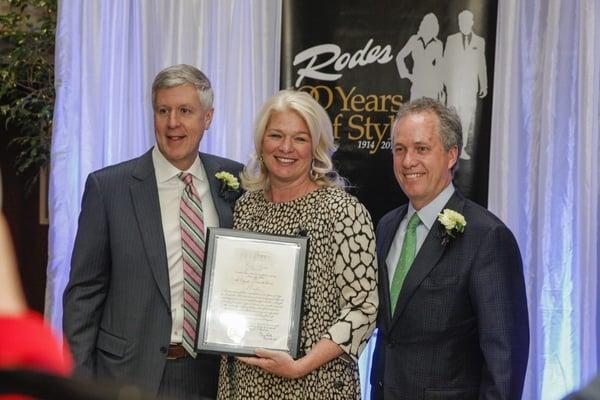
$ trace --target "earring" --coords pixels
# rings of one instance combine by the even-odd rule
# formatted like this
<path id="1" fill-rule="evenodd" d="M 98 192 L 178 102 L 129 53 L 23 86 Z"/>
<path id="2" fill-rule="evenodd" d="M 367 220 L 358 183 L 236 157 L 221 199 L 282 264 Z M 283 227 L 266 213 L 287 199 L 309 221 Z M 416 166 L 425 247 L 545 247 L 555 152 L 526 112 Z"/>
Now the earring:
<path id="1" fill-rule="evenodd" d="M 258 157 L 258 159 L 259 163 L 263 164 L 264 163 L 262 155 Z"/>

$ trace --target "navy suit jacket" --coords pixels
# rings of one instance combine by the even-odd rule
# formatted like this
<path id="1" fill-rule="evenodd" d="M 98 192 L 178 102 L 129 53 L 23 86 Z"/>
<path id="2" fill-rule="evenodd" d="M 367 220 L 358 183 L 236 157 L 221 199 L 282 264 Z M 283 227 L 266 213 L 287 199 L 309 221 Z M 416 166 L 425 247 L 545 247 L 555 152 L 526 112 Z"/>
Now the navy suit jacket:
<path id="1" fill-rule="evenodd" d="M 78 228 L 71 264 L 70 279 L 64 294 L 63 328 L 75 361 L 77 372 L 101 378 L 126 381 L 139 385 L 151 393 L 157 392 L 166 362 L 166 354 L 170 341 L 172 321 L 169 277 L 158 192 L 151 151 L 141 157 L 99 170 L 89 175 L 86 182 Z M 213 175 L 222 170 L 238 175 L 242 168 L 240 163 L 204 153 L 199 154 L 209 180 L 210 189 L 221 227 L 231 227 L 234 198 L 226 198 L 220 191 L 220 183 Z M 215 371 L 207 371 L 216 382 L 218 365 L 215 359 Z"/>
<path id="2" fill-rule="evenodd" d="M 490 212 L 455 192 L 445 207 L 461 213 L 467 221 L 466 230 L 443 244 L 443 226 L 436 220 L 411 266 L 400 293 L 395 312 L 391 316 L 387 256 L 396 232 L 407 211 L 407 204 L 390 212 L 380 220 L 376 231 L 379 272 L 379 293 L 378 338 L 374 354 L 371 378 L 372 399 L 495 399 L 518 400 L 521 396 L 528 356 L 529 338 L 527 306 L 521 258 L 517 243 L 508 228 Z"/>

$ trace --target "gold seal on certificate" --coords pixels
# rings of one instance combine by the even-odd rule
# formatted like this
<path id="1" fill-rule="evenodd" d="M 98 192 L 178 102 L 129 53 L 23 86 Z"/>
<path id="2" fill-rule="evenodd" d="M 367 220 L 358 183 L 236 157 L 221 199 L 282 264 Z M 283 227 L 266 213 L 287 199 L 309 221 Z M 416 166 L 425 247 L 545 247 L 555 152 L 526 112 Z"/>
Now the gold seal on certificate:
<path id="1" fill-rule="evenodd" d="M 308 238 L 301 236 L 282 236 L 247 232 L 221 228 L 208 228 L 207 246 L 196 348 L 200 352 L 214 352 L 224 354 L 253 355 L 257 347 L 288 352 L 295 359 L 298 355 L 300 324 L 308 242 Z"/>

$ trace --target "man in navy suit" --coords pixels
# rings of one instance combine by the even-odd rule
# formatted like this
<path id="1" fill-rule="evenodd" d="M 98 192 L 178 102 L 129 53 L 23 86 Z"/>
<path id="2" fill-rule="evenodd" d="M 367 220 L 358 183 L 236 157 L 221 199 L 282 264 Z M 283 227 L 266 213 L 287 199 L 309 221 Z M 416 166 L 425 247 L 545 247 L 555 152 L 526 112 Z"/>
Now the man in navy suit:
<path id="1" fill-rule="evenodd" d="M 231 227 L 233 202 L 239 194 L 236 189 L 218 180 L 214 175 L 222 170 L 238 176 L 243 165 L 230 160 L 198 152 L 200 142 L 213 117 L 213 92 L 208 78 L 196 68 L 188 65 L 174 65 L 156 75 L 152 88 L 156 145 L 141 157 L 99 170 L 89 175 L 84 192 L 78 230 L 72 257 L 70 279 L 64 295 L 64 331 L 73 354 L 78 372 L 99 378 L 120 380 L 137 384 L 150 393 L 181 399 L 215 398 L 216 394 L 219 357 L 186 351 L 182 346 L 184 281 L 180 211 L 184 189 L 190 183 L 182 180 L 181 172 L 192 174 L 191 183 L 201 203 L 204 227 Z"/>
<path id="2" fill-rule="evenodd" d="M 422 98 L 401 106 L 392 130 L 393 158 L 395 176 L 410 203 L 385 214 L 376 230 L 378 260 L 380 267 L 379 286 L 380 306 L 378 320 L 378 335 L 371 376 L 372 399 L 495 399 L 518 400 L 521 396 L 527 363 L 529 342 L 528 315 L 521 257 L 515 238 L 506 226 L 489 211 L 462 196 L 453 186 L 452 177 L 462 146 L 462 136 L 460 120 L 455 111 L 432 99 Z"/>

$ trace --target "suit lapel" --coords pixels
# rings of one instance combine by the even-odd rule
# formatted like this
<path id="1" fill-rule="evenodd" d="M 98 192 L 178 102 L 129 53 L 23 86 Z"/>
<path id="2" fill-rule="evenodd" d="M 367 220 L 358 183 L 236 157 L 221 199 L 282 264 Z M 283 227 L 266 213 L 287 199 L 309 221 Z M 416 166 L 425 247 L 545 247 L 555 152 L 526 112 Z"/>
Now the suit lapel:
<path id="1" fill-rule="evenodd" d="M 446 248 L 450 244 L 442 245 L 442 234 L 443 228 L 437 218 L 419 251 L 405 279 L 404 283 L 400 292 L 394 315 L 392 319 L 392 324 L 396 323 L 404 311 L 411 298 L 422 282 L 437 264 Z M 464 205 L 464 198 L 456 191 L 444 207 L 454 210 L 458 212 L 462 212 Z"/>
<path id="2" fill-rule="evenodd" d="M 170 306 L 170 291 L 167 261 L 159 199 L 157 186 L 152 159 L 152 150 L 140 157 L 132 174 L 134 178 L 134 182 L 130 187 L 130 191 L 135 212 L 149 264 L 161 294 L 165 301 Z"/>
<path id="3" fill-rule="evenodd" d="M 198 153 L 206 173 L 210 189 L 212 199 L 219 217 L 219 227 L 231 227 L 233 216 L 231 204 L 226 201 L 220 193 L 221 187 L 221 183 L 215 176 L 216 173 L 223 170 L 227 170 L 217 159 L 206 153 Z"/>

